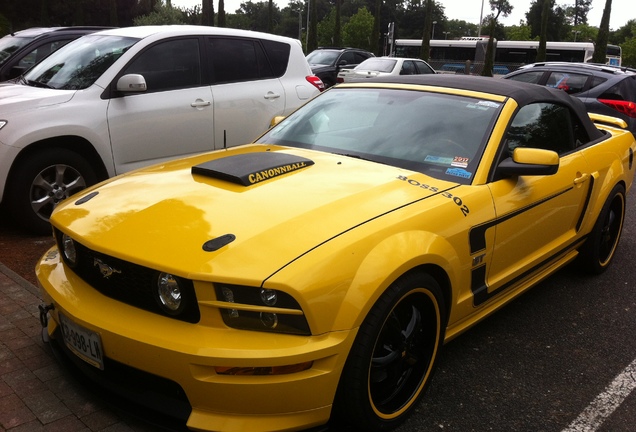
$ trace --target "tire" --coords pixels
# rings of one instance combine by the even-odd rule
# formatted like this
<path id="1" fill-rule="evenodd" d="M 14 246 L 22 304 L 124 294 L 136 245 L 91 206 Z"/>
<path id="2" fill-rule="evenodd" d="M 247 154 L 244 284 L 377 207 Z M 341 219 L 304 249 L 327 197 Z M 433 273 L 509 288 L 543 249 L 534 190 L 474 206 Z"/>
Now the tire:
<path id="1" fill-rule="evenodd" d="M 602 209 L 591 233 L 581 249 L 578 264 L 581 269 L 590 274 L 601 274 L 608 268 L 615 254 L 621 236 L 625 213 L 626 204 L 625 189 L 621 184 L 615 186 L 609 195 Z"/>
<path id="2" fill-rule="evenodd" d="M 446 313 L 440 287 L 434 278 L 422 272 L 414 272 L 405 275 L 390 286 L 373 307 L 361 326 L 341 376 L 334 407 L 334 420 L 339 423 L 346 423 L 355 430 L 370 432 L 393 429 L 405 420 L 416 405 L 430 381 L 444 336 Z"/>
<path id="3" fill-rule="evenodd" d="M 25 229 L 34 234 L 44 235 L 51 233 L 49 218 L 56 205 L 63 200 L 89 186 L 97 182 L 97 177 L 92 167 L 83 157 L 72 151 L 65 149 L 47 149 L 33 154 L 22 160 L 12 173 L 8 189 L 8 209 L 15 221 Z"/>

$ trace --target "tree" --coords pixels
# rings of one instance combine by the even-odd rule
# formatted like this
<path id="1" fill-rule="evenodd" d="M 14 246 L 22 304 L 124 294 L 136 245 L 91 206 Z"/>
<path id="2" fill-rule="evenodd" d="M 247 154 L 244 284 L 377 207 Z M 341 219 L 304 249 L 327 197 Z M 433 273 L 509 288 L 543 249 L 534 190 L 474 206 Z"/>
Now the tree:
<path id="1" fill-rule="evenodd" d="M 362 7 L 350 19 L 343 27 L 343 45 L 355 47 L 370 50 L 370 35 L 371 35 L 374 23 L 374 19 L 373 14 L 370 13 L 366 7 Z"/>
<path id="2" fill-rule="evenodd" d="M 218 21 L 217 23 L 219 27 L 226 27 L 226 15 L 224 5 L 224 0 L 219 0 L 218 9 L 219 7 L 218 14 Z"/>
<path id="3" fill-rule="evenodd" d="M 334 46 L 342 46 L 342 42 L 341 13 L 341 0 L 336 0 L 335 14 L 334 33 Z"/>
<path id="4" fill-rule="evenodd" d="M 622 49 L 622 65 L 629 67 L 636 68 L 636 37 L 631 37 L 624 42 L 620 45 Z"/>
<path id="5" fill-rule="evenodd" d="M 177 8 L 165 6 L 161 3 L 157 3 L 154 11 L 146 15 L 138 17 L 133 20 L 135 26 L 151 25 L 185 24 L 183 11 Z"/>
<path id="6" fill-rule="evenodd" d="M 566 15 L 569 19 L 573 26 L 577 26 L 583 24 L 588 24 L 587 17 L 591 7 L 592 0 L 575 0 L 575 3 L 573 7 L 566 7 Z"/>
<path id="7" fill-rule="evenodd" d="M 565 9 L 559 6 L 554 7 L 554 0 L 548 0 L 550 4 L 548 18 L 548 22 L 546 39 L 552 41 L 566 40 L 568 38 L 571 28 L 568 22 Z M 541 33 L 541 24 L 543 13 L 544 0 L 534 0 L 531 4 L 529 10 L 526 14 L 526 22 L 531 28 L 531 35 L 532 39 L 539 38 Z"/>
<path id="8" fill-rule="evenodd" d="M 536 60 L 538 62 L 545 61 L 547 56 L 547 36 L 549 15 L 551 10 L 551 0 L 543 0 L 541 18 L 541 27 L 539 43 Z"/>
<path id="9" fill-rule="evenodd" d="M 307 52 L 310 53 L 318 47 L 317 38 L 318 9 L 317 4 L 317 0 L 310 1 L 309 22 L 307 32 L 308 30 Z"/>
<path id="10" fill-rule="evenodd" d="M 425 17 L 424 26 L 424 30 L 422 36 L 422 43 L 420 53 L 420 58 L 425 61 L 428 61 L 430 56 L 430 42 L 432 30 L 433 14 L 433 0 L 426 0 Z"/>
<path id="11" fill-rule="evenodd" d="M 202 25 L 207 26 L 214 26 L 214 9 L 213 0 L 202 0 Z"/>
<path id="12" fill-rule="evenodd" d="M 609 26 L 611 11 L 611 6 L 612 0 L 606 0 L 605 6 L 601 20 L 597 37 L 595 45 L 594 53 L 592 59 L 593 62 L 602 64 L 606 63 L 606 55 L 607 47 L 609 36 Z"/>
<path id="13" fill-rule="evenodd" d="M 482 70 L 482 75 L 487 76 L 493 76 L 494 60 L 494 37 L 497 21 L 500 15 L 507 17 L 512 11 L 513 7 L 509 2 L 509 0 L 489 0 L 490 7 L 493 12 L 490 18 L 489 33 L 491 36 L 488 41 L 483 71 Z"/>

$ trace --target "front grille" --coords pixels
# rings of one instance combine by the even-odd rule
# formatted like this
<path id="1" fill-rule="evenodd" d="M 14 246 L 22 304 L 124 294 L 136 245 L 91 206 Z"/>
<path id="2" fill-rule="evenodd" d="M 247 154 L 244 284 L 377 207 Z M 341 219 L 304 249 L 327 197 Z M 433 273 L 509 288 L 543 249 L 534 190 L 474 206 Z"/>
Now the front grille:
<path id="1" fill-rule="evenodd" d="M 200 314 L 192 281 L 178 277 L 182 289 L 182 300 L 185 305 L 181 313 L 176 315 L 164 313 L 155 297 L 157 281 L 160 271 L 139 265 L 92 250 L 75 241 L 75 247 L 77 259 L 75 265 L 69 262 L 63 251 L 62 242 L 62 233 L 56 229 L 56 238 L 63 260 L 74 272 L 88 284 L 104 295 L 127 304 L 152 312 L 191 323 L 199 322 Z"/>

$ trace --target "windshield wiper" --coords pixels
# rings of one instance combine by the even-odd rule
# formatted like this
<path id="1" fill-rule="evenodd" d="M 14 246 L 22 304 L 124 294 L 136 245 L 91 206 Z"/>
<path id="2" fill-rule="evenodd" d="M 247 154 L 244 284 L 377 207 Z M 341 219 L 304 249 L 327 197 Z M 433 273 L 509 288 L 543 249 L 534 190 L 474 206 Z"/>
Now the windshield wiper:
<path id="1" fill-rule="evenodd" d="M 51 86 L 44 82 L 40 81 L 30 80 L 28 80 L 24 79 L 25 83 L 30 86 L 44 88 L 53 89 L 55 88 Z"/>

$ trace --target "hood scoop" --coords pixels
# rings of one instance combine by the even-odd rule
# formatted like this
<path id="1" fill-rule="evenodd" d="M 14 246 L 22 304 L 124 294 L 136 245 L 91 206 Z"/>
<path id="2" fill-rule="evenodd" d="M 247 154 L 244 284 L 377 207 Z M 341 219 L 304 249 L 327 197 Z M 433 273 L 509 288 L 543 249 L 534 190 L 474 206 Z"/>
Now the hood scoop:
<path id="1" fill-rule="evenodd" d="M 314 164 L 312 160 L 297 156 L 283 153 L 273 152 L 257 152 L 236 155 L 210 161 L 194 166 L 191 169 L 192 174 L 202 175 L 208 177 L 227 181 L 244 186 L 249 186 L 291 172 L 307 167 Z"/>

